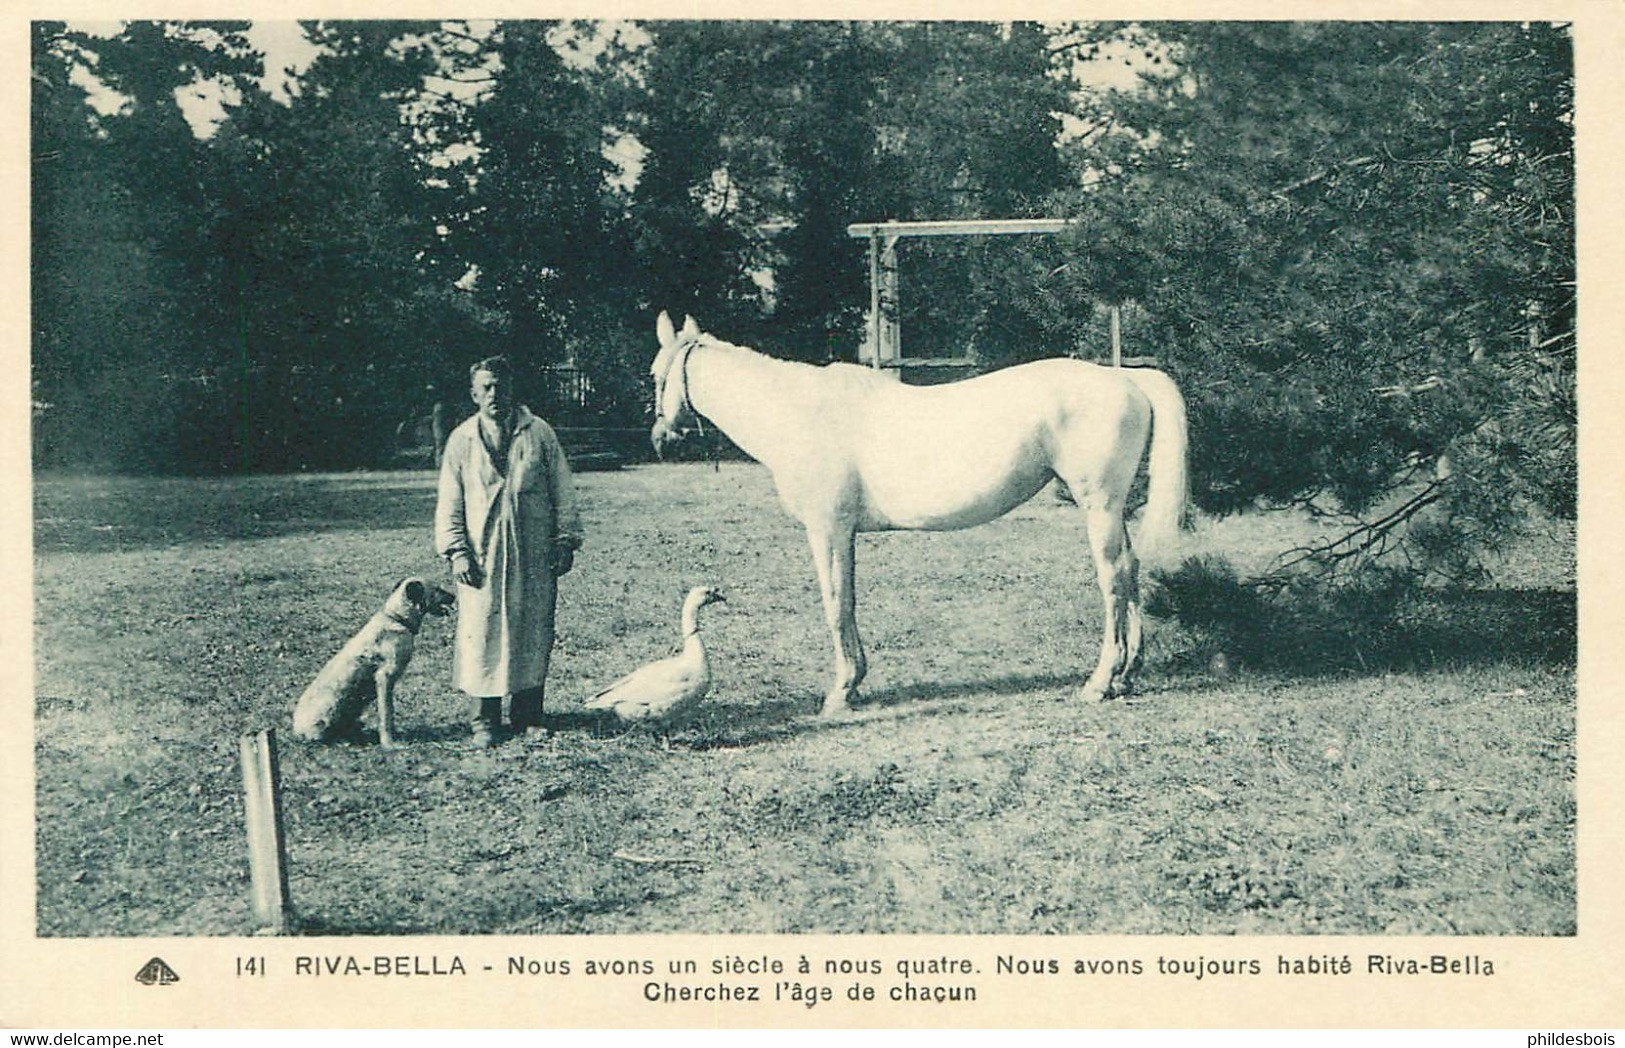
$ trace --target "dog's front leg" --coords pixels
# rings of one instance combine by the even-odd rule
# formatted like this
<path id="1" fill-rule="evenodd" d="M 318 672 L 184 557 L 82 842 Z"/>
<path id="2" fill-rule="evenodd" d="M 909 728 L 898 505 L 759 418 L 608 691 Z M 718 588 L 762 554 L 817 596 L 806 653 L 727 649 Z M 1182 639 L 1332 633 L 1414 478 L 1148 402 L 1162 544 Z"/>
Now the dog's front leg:
<path id="1" fill-rule="evenodd" d="M 393 679 L 387 668 L 380 668 L 375 675 L 380 747 L 387 749 L 392 749 L 398 747 L 394 737 L 394 715 L 392 689 Z"/>

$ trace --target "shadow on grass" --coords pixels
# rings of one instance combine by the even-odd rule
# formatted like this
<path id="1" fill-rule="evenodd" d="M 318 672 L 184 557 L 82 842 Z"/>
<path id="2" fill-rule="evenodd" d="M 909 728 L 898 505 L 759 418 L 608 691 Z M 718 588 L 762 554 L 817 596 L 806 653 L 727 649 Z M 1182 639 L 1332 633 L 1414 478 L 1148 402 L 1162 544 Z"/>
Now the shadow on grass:
<path id="1" fill-rule="evenodd" d="M 468 745 L 471 739 L 471 724 L 468 718 L 454 718 L 447 721 L 396 728 L 395 735 L 398 745 L 405 748 L 434 746 L 455 748 Z M 541 725 L 546 732 L 581 733 L 596 737 L 611 737 L 627 732 L 626 726 L 618 724 L 610 713 L 590 710 L 544 711 Z M 330 746 L 377 749 L 379 745 L 379 735 L 375 726 L 358 725 L 324 745 Z M 505 730 L 501 737 L 504 741 L 512 739 L 512 732 Z"/>
<path id="2" fill-rule="evenodd" d="M 1379 607 L 1336 608 L 1324 603 L 1239 601 L 1225 609 L 1184 609 L 1179 621 L 1199 641 L 1184 661 L 1203 661 L 1219 650 L 1250 668 L 1302 678 L 1353 672 L 1404 672 L 1492 665 L 1506 662 L 1574 666 L 1577 656 L 1577 599 L 1572 589 L 1433 590 L 1404 595 Z"/>
<path id="3" fill-rule="evenodd" d="M 1432 591 L 1408 598 L 1386 615 L 1343 617 L 1277 611 L 1248 622 L 1229 615 L 1204 629 L 1189 629 L 1199 637 L 1186 652 L 1153 668 L 1161 682 L 1143 681 L 1144 690 L 1119 701 L 1145 701 L 1148 696 L 1222 688 L 1222 682 L 1207 676 L 1207 660 L 1218 650 L 1250 669 L 1300 679 L 1356 673 L 1410 672 L 1512 663 L 1574 666 L 1577 654 L 1577 605 L 1574 591 L 1546 589 Z M 673 741 L 697 751 L 757 745 L 903 717 L 951 715 L 978 699 L 1061 691 L 1070 698 L 1085 678 L 1081 675 L 1035 674 L 953 682 L 917 682 L 863 693 L 850 713 L 832 719 L 819 716 L 817 695 L 788 698 L 712 713 L 686 733 L 673 734 Z"/>
<path id="4" fill-rule="evenodd" d="M 352 474 L 280 475 L 210 478 L 97 477 L 41 477 L 34 485 L 34 539 L 37 553 L 89 553 L 146 549 L 200 542 L 229 541 L 357 529 L 428 528 L 434 516 L 435 476 L 427 470 Z"/>
<path id="5" fill-rule="evenodd" d="M 542 718 L 542 727 L 549 732 L 577 732 L 600 738 L 620 735 L 629 729 L 620 724 L 609 711 L 575 709 L 555 712 L 545 711 Z"/>
<path id="6" fill-rule="evenodd" d="M 441 935 L 517 934 L 552 932 L 577 933 L 592 917 L 636 913 L 641 907 L 661 901 L 669 894 L 641 884 L 629 883 L 628 890 L 584 899 L 531 898 L 527 895 L 516 896 L 507 905 L 487 908 L 467 927 L 427 922 L 393 922 L 300 914 L 293 933 L 302 937 Z"/>
<path id="7" fill-rule="evenodd" d="M 1068 689 L 1081 685 L 1081 678 L 1046 674 L 1038 675 L 1010 675 L 989 680 L 973 680 L 949 683 L 919 683 L 861 692 L 851 712 L 831 718 L 820 716 L 820 697 L 788 698 L 734 711 L 724 719 L 716 714 L 688 734 L 673 737 L 693 751 L 758 745 L 826 731 L 841 730 L 908 716 L 935 716 L 961 712 L 967 700 Z"/>
<path id="8" fill-rule="evenodd" d="M 299 914 L 293 928 L 293 934 L 302 937 L 353 936 L 398 936 L 427 934 L 429 928 L 403 923 L 385 923 L 376 921 L 332 919 L 319 915 Z"/>
<path id="9" fill-rule="evenodd" d="M 402 729 L 397 727 L 395 734 L 398 744 L 406 746 L 435 744 L 454 747 L 460 744 L 467 745 L 471 737 L 471 725 L 465 717 Z M 366 742 L 375 746 L 378 740 L 376 729 L 368 730 Z"/>
<path id="10" fill-rule="evenodd" d="M 1404 625 L 1402 632 L 1389 635 L 1390 647 L 1383 653 L 1397 664 L 1424 666 L 1501 661 L 1508 658 L 1569 665 L 1577 658 L 1577 593 L 1572 590 L 1542 589 L 1458 591 L 1426 602 L 1422 612 Z"/>
<path id="11" fill-rule="evenodd" d="M 882 708 L 929 701 L 940 701 L 975 696 L 1017 695 L 1041 691 L 1080 688 L 1085 676 L 1073 675 L 1040 674 L 1036 675 L 1010 675 L 990 680 L 966 681 L 953 683 L 921 682 L 865 694 L 860 709 Z"/>

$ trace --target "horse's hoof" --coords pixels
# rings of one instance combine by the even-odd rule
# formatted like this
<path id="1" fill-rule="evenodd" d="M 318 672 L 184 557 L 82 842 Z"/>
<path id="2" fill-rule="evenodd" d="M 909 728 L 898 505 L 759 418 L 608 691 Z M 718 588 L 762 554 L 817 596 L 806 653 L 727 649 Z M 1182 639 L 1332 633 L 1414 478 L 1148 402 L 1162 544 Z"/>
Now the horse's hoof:
<path id="1" fill-rule="evenodd" d="M 820 715 L 825 719 L 834 719 L 848 716 L 853 712 L 845 695 L 832 695 L 825 698 Z"/>
<path id="2" fill-rule="evenodd" d="M 1096 705 L 1104 701 L 1108 696 L 1107 690 L 1093 685 L 1086 685 L 1079 691 L 1079 697 L 1081 702 L 1088 705 Z"/>

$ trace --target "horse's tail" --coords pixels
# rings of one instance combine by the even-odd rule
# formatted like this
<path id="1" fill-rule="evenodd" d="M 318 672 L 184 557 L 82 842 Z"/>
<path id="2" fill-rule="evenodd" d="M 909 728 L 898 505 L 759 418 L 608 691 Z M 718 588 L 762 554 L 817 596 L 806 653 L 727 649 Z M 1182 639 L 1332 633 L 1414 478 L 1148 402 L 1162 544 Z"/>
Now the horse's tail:
<path id="1" fill-rule="evenodd" d="M 1152 409 L 1152 437 L 1148 465 L 1148 496 L 1138 527 L 1137 544 L 1143 554 L 1172 548 L 1184 523 L 1188 491 L 1187 462 L 1188 430 L 1185 401 L 1175 382 L 1160 370 L 1129 368 L 1124 371 L 1150 402 Z"/>

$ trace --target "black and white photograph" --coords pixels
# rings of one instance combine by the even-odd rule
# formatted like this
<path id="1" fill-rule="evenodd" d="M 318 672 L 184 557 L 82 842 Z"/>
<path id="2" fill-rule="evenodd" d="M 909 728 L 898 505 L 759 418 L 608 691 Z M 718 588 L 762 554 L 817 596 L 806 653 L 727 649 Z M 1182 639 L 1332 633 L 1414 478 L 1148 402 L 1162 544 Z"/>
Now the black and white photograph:
<path id="1" fill-rule="evenodd" d="M 1619 467 L 1581 435 L 1581 407 L 1607 415 L 1620 329 L 1598 322 L 1618 244 L 1593 261 L 1577 159 L 1618 109 L 1617 81 L 1577 76 L 1577 55 L 1623 39 L 1611 8 L 1523 4 L 1459 18 L 1434 6 L 1327 15 L 1084 19 L 1090 8 L 874 18 L 854 8 L 615 17 L 137 19 L 28 12 L 27 131 L 8 152 L 19 171 L 16 385 L 27 384 L 18 611 L 5 851 L 13 1026 L 90 1025 L 123 993 L 175 1026 L 388 1025 L 371 996 L 387 989 L 454 1025 L 1134 1025 L 1135 1001 L 1173 994 L 1194 1026 L 1239 1006 L 1254 1025 L 1539 1026 L 1549 980 L 1570 1024 L 1621 1027 L 1625 974 L 1594 959 L 1624 929 L 1614 879 L 1581 849 L 1612 835 L 1617 757 L 1612 686 L 1580 656 L 1600 644 L 1578 535 L 1606 554 Z M 50 1003 L 22 994 L 78 950 L 117 961 Z M 1321 993 L 1395 1000 L 1393 1011 L 1316 1005 Z"/>

